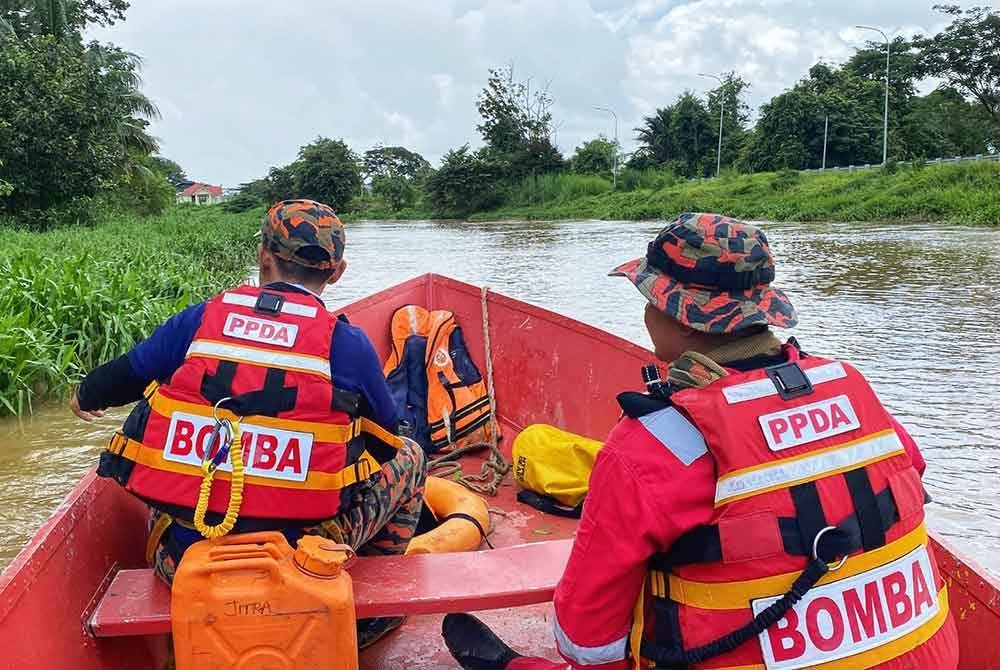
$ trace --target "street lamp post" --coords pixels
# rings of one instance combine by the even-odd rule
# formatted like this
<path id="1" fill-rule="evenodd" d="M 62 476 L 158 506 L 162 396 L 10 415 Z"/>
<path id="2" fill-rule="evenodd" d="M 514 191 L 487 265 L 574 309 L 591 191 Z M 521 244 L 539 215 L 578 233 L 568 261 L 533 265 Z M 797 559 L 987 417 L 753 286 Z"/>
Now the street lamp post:
<path id="1" fill-rule="evenodd" d="M 724 91 L 721 90 L 725 83 L 720 77 L 714 75 L 699 73 L 699 76 L 703 77 L 716 79 L 720 84 L 720 96 L 719 100 L 720 108 L 720 116 L 719 133 L 717 155 L 717 177 L 721 176 L 721 153 L 723 130 L 724 108 L 724 99 L 723 97 Z"/>
<path id="2" fill-rule="evenodd" d="M 614 135 L 615 149 L 613 160 L 613 187 L 617 189 L 617 179 L 618 157 L 619 146 L 618 139 L 618 118 L 616 114 L 612 109 L 603 107 L 595 107 L 596 110 L 609 113 L 613 116 L 615 125 Z"/>
<path id="3" fill-rule="evenodd" d="M 821 170 L 825 171 L 826 163 L 827 149 L 828 127 L 829 115 L 827 114 L 825 118 L 824 131 L 824 139 L 822 161 L 822 166 Z"/>
<path id="4" fill-rule="evenodd" d="M 888 119 L 889 92 L 890 80 L 889 81 L 890 53 L 891 45 L 890 40 L 886 33 L 879 29 L 871 26 L 858 25 L 856 28 L 877 32 L 882 35 L 885 40 L 886 46 L 886 64 L 885 87 L 884 121 L 883 130 L 883 167 L 887 162 Z"/>

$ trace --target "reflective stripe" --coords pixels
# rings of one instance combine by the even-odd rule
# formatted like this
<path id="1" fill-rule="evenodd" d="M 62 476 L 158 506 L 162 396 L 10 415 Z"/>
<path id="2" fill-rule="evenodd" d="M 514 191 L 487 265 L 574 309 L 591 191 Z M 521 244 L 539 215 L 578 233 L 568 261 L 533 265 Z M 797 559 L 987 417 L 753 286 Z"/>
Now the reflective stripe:
<path id="1" fill-rule="evenodd" d="M 669 575 L 669 598 L 679 604 L 707 610 L 735 610 L 748 609 L 752 600 L 780 595 L 787 592 L 801 572 L 796 571 L 768 577 L 732 582 L 702 582 L 683 579 L 673 574 Z M 891 562 L 928 543 L 928 536 L 923 523 L 907 534 L 877 549 L 850 557 L 839 571 L 826 573 L 816 585 L 823 585 L 849 578 Z"/>
<path id="2" fill-rule="evenodd" d="M 316 307 L 287 302 L 282 304 L 281 313 L 312 318 L 316 316 L 318 311 Z M 254 296 L 234 293 L 225 293 L 222 297 L 222 303 L 254 308 L 258 299 Z"/>
<path id="3" fill-rule="evenodd" d="M 331 379 L 330 362 L 320 357 L 268 350 L 231 344 L 214 340 L 200 339 L 192 342 L 187 352 L 187 357 L 196 356 L 222 359 L 242 363 L 247 363 L 317 374 L 327 379 Z"/>
<path id="4" fill-rule="evenodd" d="M 638 418 L 645 428 L 686 466 L 707 452 L 707 447 L 703 437 L 696 427 L 674 407 L 670 407 Z"/>
<path id="5" fill-rule="evenodd" d="M 362 416 L 349 424 L 339 424 L 312 422 L 283 418 L 255 416 L 252 423 L 262 426 L 286 430 L 312 433 L 315 440 L 320 442 L 339 443 L 346 443 L 361 433 L 369 433 L 380 441 L 397 449 L 401 449 L 405 444 L 402 438 L 391 433 L 372 420 Z M 213 415 L 213 407 L 177 400 L 156 392 L 148 400 L 153 411 L 168 418 L 175 412 L 184 412 L 208 417 Z M 238 419 L 236 415 L 221 407 L 218 412 L 220 418 Z"/>
<path id="6" fill-rule="evenodd" d="M 717 481 L 715 507 L 741 499 L 848 471 L 904 452 L 904 447 L 895 431 L 891 429 L 832 447 L 726 474 Z"/>
<path id="7" fill-rule="evenodd" d="M 557 616 L 553 618 L 553 628 L 558 650 L 565 657 L 576 665 L 600 665 L 626 659 L 626 652 L 629 636 L 625 635 L 621 638 L 605 645 L 590 647 L 576 644 L 570 640 L 560 625 Z"/>
<path id="8" fill-rule="evenodd" d="M 369 452 L 364 451 L 358 459 L 356 466 L 352 464 L 337 472 L 325 472 L 310 470 L 304 481 L 283 480 L 249 475 L 244 476 L 247 484 L 267 488 L 328 491 L 339 490 L 368 478 L 381 470 L 381 466 Z M 120 454 L 126 458 L 138 464 L 157 470 L 194 477 L 202 479 L 201 467 L 168 461 L 163 458 L 163 451 L 126 438 L 126 443 Z M 214 475 L 215 480 L 231 481 L 231 473 L 218 469 Z M 246 446 L 243 453 L 248 453 Z"/>
<path id="9" fill-rule="evenodd" d="M 723 389 L 723 393 L 728 403 L 733 404 L 757 399 L 777 394 L 777 390 L 774 384 L 769 378 L 734 385 Z M 833 362 L 803 371 L 814 386 L 823 383 L 846 377 L 846 371 L 840 362 Z"/>

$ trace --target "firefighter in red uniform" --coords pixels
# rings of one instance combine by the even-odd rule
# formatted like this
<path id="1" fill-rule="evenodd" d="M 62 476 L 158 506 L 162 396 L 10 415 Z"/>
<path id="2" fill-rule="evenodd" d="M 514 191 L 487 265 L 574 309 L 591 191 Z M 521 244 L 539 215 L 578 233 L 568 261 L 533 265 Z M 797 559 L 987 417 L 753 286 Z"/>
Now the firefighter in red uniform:
<path id="1" fill-rule="evenodd" d="M 793 339 L 782 345 L 769 328 L 795 326 L 796 314 L 786 295 L 770 286 L 775 269 L 766 236 L 753 226 L 714 214 L 685 214 L 661 231 L 642 258 L 624 264 L 611 274 L 628 277 L 648 301 L 644 318 L 658 358 L 670 364 L 666 382 L 650 384 L 648 394 L 625 393 L 618 397 L 624 414 L 598 454 L 570 560 L 555 593 L 555 638 L 564 663 L 520 656 L 475 618 L 464 614 L 446 616 L 442 633 L 451 652 L 467 670 L 554 670 L 558 668 L 689 668 L 723 670 L 822 668 L 955 669 L 958 662 L 958 642 L 945 587 L 929 548 L 923 514 L 925 494 L 920 480 L 925 464 L 912 438 L 884 409 L 863 377 L 847 363 L 806 354 Z"/>
<path id="2" fill-rule="evenodd" d="M 160 577 L 169 583 L 187 547 L 202 538 L 255 530 L 281 530 L 293 544 L 303 533 L 322 534 L 364 553 L 401 554 L 413 535 L 421 510 L 425 466 L 422 448 L 397 436 L 397 416 L 375 349 L 363 331 L 328 312 L 318 293 L 338 280 L 346 267 L 344 226 L 329 206 L 308 199 L 277 202 L 263 218 L 259 251 L 260 287 L 244 286 L 231 289 L 175 315 L 125 355 L 93 370 L 83 381 L 71 401 L 72 410 L 85 421 L 101 415 L 105 408 L 139 401 L 102 456 L 97 474 L 114 479 L 153 508 L 146 556 Z M 368 645 L 403 621 L 400 617 L 359 620 L 359 643 Z"/>

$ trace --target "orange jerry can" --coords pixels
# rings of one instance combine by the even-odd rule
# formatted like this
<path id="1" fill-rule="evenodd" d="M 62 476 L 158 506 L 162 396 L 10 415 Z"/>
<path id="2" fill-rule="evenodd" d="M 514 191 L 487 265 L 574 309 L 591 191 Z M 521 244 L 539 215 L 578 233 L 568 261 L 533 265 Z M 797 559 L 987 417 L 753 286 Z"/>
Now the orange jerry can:
<path id="1" fill-rule="evenodd" d="M 355 554 L 351 548 L 317 536 L 303 536 L 294 551 L 280 532 L 257 532 L 201 541 L 189 547 L 178 567 L 172 589 L 171 612 L 176 670 L 356 670 L 358 666 L 356 622 L 352 580 L 344 568 Z"/>

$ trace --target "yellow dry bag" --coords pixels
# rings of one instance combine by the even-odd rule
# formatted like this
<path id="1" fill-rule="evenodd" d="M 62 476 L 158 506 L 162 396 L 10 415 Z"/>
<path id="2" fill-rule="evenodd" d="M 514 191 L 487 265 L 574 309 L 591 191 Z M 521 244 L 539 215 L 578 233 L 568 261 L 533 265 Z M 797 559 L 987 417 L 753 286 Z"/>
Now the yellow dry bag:
<path id="1" fill-rule="evenodd" d="M 516 438 L 512 447 L 515 477 L 522 489 L 518 495 L 518 500 L 546 512 L 566 516 L 578 517 L 582 510 L 582 502 L 587 492 L 590 476 L 597 453 L 603 443 L 544 424 L 534 424 L 524 429 Z"/>

